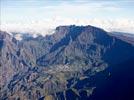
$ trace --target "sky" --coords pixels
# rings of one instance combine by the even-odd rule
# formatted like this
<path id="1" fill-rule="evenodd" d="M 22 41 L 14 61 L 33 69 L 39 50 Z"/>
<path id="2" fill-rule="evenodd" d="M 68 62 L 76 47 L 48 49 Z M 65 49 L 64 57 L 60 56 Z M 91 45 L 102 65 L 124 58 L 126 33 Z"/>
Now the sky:
<path id="1" fill-rule="evenodd" d="M 20 31 L 27 32 L 34 32 L 41 33 L 45 34 L 47 29 L 54 28 L 57 26 L 62 25 L 70 25 L 74 24 L 79 25 L 91 25 L 95 26 L 100 27 L 108 31 L 120 31 L 125 32 L 134 33 L 134 0 L 0 0 L 0 30 L 22 32 Z"/>

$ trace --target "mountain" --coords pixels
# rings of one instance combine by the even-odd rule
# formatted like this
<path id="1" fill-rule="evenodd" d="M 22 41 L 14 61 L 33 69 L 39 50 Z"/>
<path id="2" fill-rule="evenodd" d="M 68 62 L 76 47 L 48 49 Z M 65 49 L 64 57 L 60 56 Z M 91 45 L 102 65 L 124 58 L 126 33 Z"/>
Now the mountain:
<path id="1" fill-rule="evenodd" d="M 131 44 L 134 45 L 134 34 L 133 33 L 129 33 L 119 32 L 111 32 L 110 34 L 118 38 Z"/>
<path id="2" fill-rule="evenodd" d="M 0 81 L 0 99 L 3 100 L 9 99 L 22 100 L 48 100 L 52 100 L 56 99 L 61 100 L 77 100 L 75 99 L 84 100 L 88 99 L 95 100 L 121 100 L 126 97 L 121 96 L 124 93 L 131 92 L 132 89 L 129 88 L 127 92 L 119 93 L 125 87 L 122 86 L 132 86 L 130 83 L 132 83 L 134 78 L 132 72 L 134 64 L 132 63 L 134 59 L 134 45 L 132 44 L 133 40 L 130 42 L 126 42 L 125 38 L 120 38 L 116 36 L 107 32 L 102 29 L 88 25 L 89 26 L 79 26 L 71 25 L 69 26 L 59 26 L 55 29 L 55 33 L 51 35 L 44 36 L 39 36 L 34 38 L 30 36 L 26 37 L 27 35 L 21 41 L 14 38 L 14 36 L 10 35 L 6 32 L 0 31 L 0 74 L 1 72 Z M 108 95 L 107 88 L 112 90 L 108 93 L 112 93 L 114 94 Z M 118 90 L 117 95 L 113 93 Z M 117 89 L 112 89 L 114 85 Z M 117 82 L 119 78 L 121 82 Z M 126 76 L 120 76 L 119 74 L 124 75 Z M 116 86 L 115 82 L 119 83 Z M 125 70 L 129 68 L 131 70 Z M 118 88 L 119 86 L 123 87 Z M 107 94 L 108 96 L 104 95 Z"/>

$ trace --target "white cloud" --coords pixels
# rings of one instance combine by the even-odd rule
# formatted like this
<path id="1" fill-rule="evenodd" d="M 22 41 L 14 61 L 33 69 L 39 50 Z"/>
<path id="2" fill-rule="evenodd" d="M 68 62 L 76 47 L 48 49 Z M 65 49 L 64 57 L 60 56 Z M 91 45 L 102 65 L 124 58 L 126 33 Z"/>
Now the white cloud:
<path id="1" fill-rule="evenodd" d="M 56 17 L 52 19 L 48 19 L 41 21 L 35 21 L 24 23 L 2 23 L 1 26 L 1 30 L 4 30 L 10 32 L 26 32 L 40 34 L 44 35 L 48 34 L 52 34 L 53 33 L 53 29 L 56 29 L 54 28 L 60 25 L 73 25 L 71 24 L 80 25 L 91 25 L 105 29 L 107 31 L 120 31 L 125 32 L 134 33 L 134 20 L 126 19 L 121 19 L 109 20 L 93 19 L 75 19 L 71 18 L 73 19 L 66 18 Z"/>
<path id="2" fill-rule="evenodd" d="M 122 5 L 120 4 L 128 4 L 126 3 L 121 2 L 123 1 L 114 2 L 105 0 L 100 2 L 95 2 L 88 0 L 81 0 L 76 1 L 74 0 L 74 3 L 70 2 L 64 2 L 66 1 L 56 4 L 52 5 L 51 3 L 45 4 L 45 2 L 39 2 L 36 0 L 31 0 L 29 1 L 25 0 L 21 0 L 22 3 L 13 3 L 14 7 L 5 8 L 2 12 L 1 16 L 2 18 L 0 29 L 5 30 L 11 32 L 27 32 L 45 35 L 48 34 L 52 34 L 54 28 L 60 25 L 70 25 L 74 24 L 79 25 L 91 25 L 99 27 L 104 29 L 108 31 L 120 31 L 134 33 L 134 20 L 130 17 L 130 19 L 126 19 L 129 18 L 129 17 L 125 17 L 124 19 L 120 19 L 118 18 L 123 18 L 125 13 L 123 9 L 122 11 Z M 30 6 L 28 2 L 35 2 Z M 14 4 L 20 4 L 19 6 L 21 7 L 19 7 Z M 129 16 L 128 13 L 125 15 Z M 23 5 L 24 6 L 20 6 L 21 5 Z M 119 19 L 114 19 L 117 18 Z"/>

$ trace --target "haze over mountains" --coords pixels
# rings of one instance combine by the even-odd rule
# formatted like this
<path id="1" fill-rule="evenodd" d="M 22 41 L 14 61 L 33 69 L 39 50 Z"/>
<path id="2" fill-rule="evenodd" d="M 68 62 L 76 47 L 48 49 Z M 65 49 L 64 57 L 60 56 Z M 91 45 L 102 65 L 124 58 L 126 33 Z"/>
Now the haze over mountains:
<path id="1" fill-rule="evenodd" d="M 86 26 L 80 26 L 70 25 L 68 26 L 59 26 L 54 30 L 54 34 L 50 35 L 43 36 L 39 35 L 32 37 L 31 35 L 25 34 L 21 35 L 21 40 L 15 40 L 16 33 L 13 33 L 13 35 L 6 33 L 8 32 L 0 31 L 0 72 L 1 73 L 0 80 L 0 99 L 3 100 L 18 100 L 40 100 L 46 99 L 70 100 L 77 100 L 75 99 L 84 100 L 88 99 L 95 100 L 124 100 L 128 99 L 131 100 L 134 86 L 133 87 L 134 77 L 133 71 L 134 61 L 134 46 L 133 35 L 129 35 L 123 36 L 119 34 L 111 33 L 111 34 L 107 32 L 102 29 L 88 25 Z"/>
<path id="2" fill-rule="evenodd" d="M 52 29 L 53 31 L 55 27 L 62 25 L 64 26 L 65 25 L 71 25 L 73 24 L 81 26 L 81 25 L 85 25 L 85 26 L 90 24 L 91 25 L 102 28 L 109 32 L 114 31 L 129 33 L 133 33 L 134 35 L 134 21 L 129 19 L 124 18 L 120 19 L 122 18 L 116 19 L 96 19 L 98 18 L 91 19 L 87 19 L 67 18 L 55 17 L 51 19 L 46 19 L 39 21 L 37 20 L 33 21 L 29 20 L 24 22 L 17 22 L 7 23 L 1 22 L 0 29 L 8 32 L 15 32 L 19 33 L 17 32 L 27 33 L 40 34 L 45 36 L 45 35 L 53 33 L 54 32 L 51 32 Z"/>
<path id="3" fill-rule="evenodd" d="M 134 33 L 134 16 L 133 12 L 134 8 L 134 1 L 132 0 L 107 0 L 78 0 L 57 0 L 59 1 L 47 0 L 12 0 L 14 1 L 8 0 L 1 0 L 1 26 L 0 28 L 6 31 L 28 32 L 34 32 L 45 33 L 45 28 L 52 28 L 52 29 L 60 25 L 70 25 L 74 24 L 79 25 L 90 25 L 88 24 L 102 28 L 108 31 L 120 31 L 125 32 Z"/>

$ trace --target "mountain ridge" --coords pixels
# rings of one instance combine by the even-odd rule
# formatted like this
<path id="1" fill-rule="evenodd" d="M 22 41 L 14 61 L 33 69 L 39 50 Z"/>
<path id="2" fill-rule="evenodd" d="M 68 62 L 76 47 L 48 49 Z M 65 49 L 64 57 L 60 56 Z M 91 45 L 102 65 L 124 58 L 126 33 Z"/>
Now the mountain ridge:
<path id="1" fill-rule="evenodd" d="M 9 39 L 4 40 L 4 47 L 0 46 L 1 48 L 0 52 L 1 54 L 0 58 L 2 59 L 0 63 L 1 67 L 0 72 L 1 70 L 2 75 L 0 79 L 2 83 L 0 87 L 1 89 L 1 94 L 0 98 L 3 99 L 32 99 L 34 100 L 42 98 L 47 98 L 47 96 L 57 99 L 61 99 L 62 97 L 69 100 L 68 95 L 76 95 L 75 99 L 82 99 L 82 94 L 86 92 L 87 94 L 86 98 L 89 98 L 96 86 L 90 86 L 91 81 L 87 81 L 92 76 L 96 75 L 96 73 L 102 72 L 110 66 L 116 65 L 126 61 L 134 58 L 134 52 L 133 54 L 134 49 L 133 45 L 132 45 L 113 36 L 110 36 L 108 32 L 107 32 L 102 29 L 91 26 L 90 25 L 86 26 L 78 26 L 73 25 L 69 26 L 61 26 L 57 27 L 54 34 L 43 37 L 39 36 L 35 38 L 30 37 L 30 38 L 19 41 L 9 35 Z M 3 45 L 3 40 L 7 36 L 0 30 L 0 37 L 2 41 L 0 41 L 0 45 Z M 77 86 L 83 81 L 87 82 Z M 5 78 L 2 77 L 5 76 Z"/>

